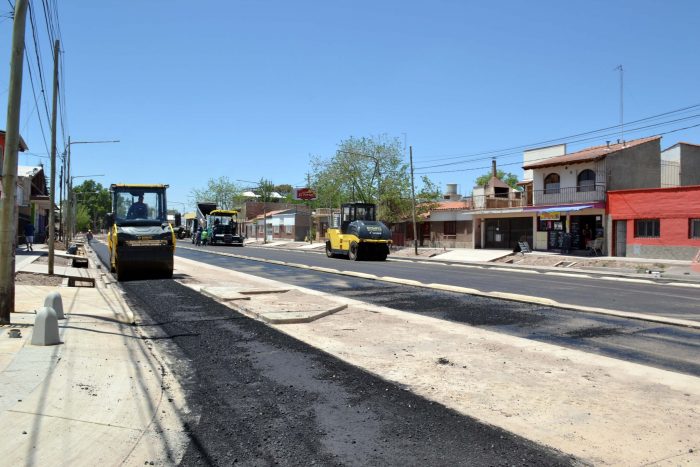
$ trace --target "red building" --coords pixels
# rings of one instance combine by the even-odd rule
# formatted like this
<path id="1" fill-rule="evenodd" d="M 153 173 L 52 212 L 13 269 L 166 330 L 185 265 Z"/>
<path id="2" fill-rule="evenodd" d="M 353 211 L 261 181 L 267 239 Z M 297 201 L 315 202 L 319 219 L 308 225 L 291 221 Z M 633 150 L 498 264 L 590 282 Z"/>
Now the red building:
<path id="1" fill-rule="evenodd" d="M 607 208 L 612 223 L 613 237 L 612 241 L 613 255 L 618 256 L 665 259 L 693 260 L 700 249 L 700 186 L 683 186 L 679 187 L 608 191 Z"/>

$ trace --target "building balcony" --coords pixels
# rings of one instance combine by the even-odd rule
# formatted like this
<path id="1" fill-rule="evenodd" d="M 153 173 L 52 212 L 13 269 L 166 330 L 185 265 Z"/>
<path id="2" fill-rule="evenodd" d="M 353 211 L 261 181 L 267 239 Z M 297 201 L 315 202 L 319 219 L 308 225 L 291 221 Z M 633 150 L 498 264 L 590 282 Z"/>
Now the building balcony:
<path id="1" fill-rule="evenodd" d="M 599 184 L 595 185 L 574 187 L 550 187 L 544 190 L 525 190 L 521 192 L 512 192 L 500 195 L 490 195 L 474 196 L 464 199 L 468 207 L 467 210 L 474 210 L 513 209 L 538 206 L 548 206 L 566 204 L 588 203 L 606 200 L 606 185 Z"/>

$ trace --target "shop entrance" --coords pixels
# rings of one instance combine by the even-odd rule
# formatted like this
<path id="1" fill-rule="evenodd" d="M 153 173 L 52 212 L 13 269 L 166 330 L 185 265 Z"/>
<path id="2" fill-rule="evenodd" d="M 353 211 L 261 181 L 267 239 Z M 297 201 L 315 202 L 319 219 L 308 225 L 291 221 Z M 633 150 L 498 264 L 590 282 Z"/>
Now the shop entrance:
<path id="1" fill-rule="evenodd" d="M 532 227 L 532 218 L 514 218 L 484 219 L 485 237 L 485 241 L 484 248 L 507 249 L 514 249 L 517 245 L 518 241 L 524 239 L 531 245 L 533 244 Z"/>
<path id="2" fill-rule="evenodd" d="M 588 242 L 593 240 L 598 236 L 602 236 L 602 215 L 584 215 L 582 216 L 572 216 L 570 227 L 572 239 L 572 249 L 585 250 L 587 247 Z"/>

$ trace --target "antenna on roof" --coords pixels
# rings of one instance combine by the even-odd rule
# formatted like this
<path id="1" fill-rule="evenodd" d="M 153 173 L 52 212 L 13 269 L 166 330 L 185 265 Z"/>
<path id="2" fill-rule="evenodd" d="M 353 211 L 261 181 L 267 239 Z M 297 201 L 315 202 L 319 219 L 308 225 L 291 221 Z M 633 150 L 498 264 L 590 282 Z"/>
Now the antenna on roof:
<path id="1" fill-rule="evenodd" d="M 620 118 L 621 136 L 620 141 L 622 141 L 624 146 L 624 120 L 623 116 L 624 114 L 623 95 L 623 91 L 624 71 L 621 63 L 615 70 L 619 70 L 620 84 Z"/>

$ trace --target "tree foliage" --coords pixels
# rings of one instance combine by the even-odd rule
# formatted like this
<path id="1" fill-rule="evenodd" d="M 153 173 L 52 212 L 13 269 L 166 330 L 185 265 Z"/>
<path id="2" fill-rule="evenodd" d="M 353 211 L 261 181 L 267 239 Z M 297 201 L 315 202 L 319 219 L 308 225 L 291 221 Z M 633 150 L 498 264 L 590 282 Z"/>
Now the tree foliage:
<path id="1" fill-rule="evenodd" d="M 430 211 L 436 207 L 438 201 L 442 199 L 442 193 L 438 185 L 431 181 L 427 176 L 423 175 L 421 179 L 422 185 L 420 191 L 416 192 L 416 208 L 417 214 L 422 214 Z"/>
<path id="2" fill-rule="evenodd" d="M 92 224 L 91 226 L 92 220 L 88 207 L 81 204 L 77 206 L 76 213 L 76 219 L 75 219 L 78 232 L 79 231 L 86 231 L 93 228 Z"/>
<path id="3" fill-rule="evenodd" d="M 311 159 L 311 188 L 316 190 L 318 200 L 313 204 L 317 207 L 339 207 L 342 203 L 354 201 L 377 204 L 379 219 L 389 222 L 396 222 L 410 218 L 411 212 L 411 190 L 409 169 L 408 165 L 403 159 L 403 145 L 399 139 L 383 135 L 375 137 L 351 137 L 340 142 L 334 156 L 329 158 L 315 157 Z M 428 192 L 422 194 L 431 197 L 430 192 L 435 187 L 428 182 Z"/>
<path id="4" fill-rule="evenodd" d="M 218 208 L 226 210 L 238 207 L 243 202 L 242 192 L 242 188 L 225 176 L 222 176 L 217 179 L 209 179 L 205 188 L 201 189 L 192 189 L 190 195 L 194 202 L 211 202 L 216 203 Z"/>
<path id="5" fill-rule="evenodd" d="M 257 187 L 255 187 L 254 192 L 259 196 L 258 201 L 263 202 L 275 202 L 280 200 L 277 198 L 273 198 L 272 195 L 276 190 L 276 187 L 271 181 L 261 177 Z"/>
<path id="6" fill-rule="evenodd" d="M 516 175 L 509 172 L 507 173 L 499 168 L 497 171 L 497 178 L 507 184 L 512 188 L 517 189 L 518 178 Z M 487 184 L 492 177 L 492 173 L 490 171 L 480 176 L 476 180 L 476 186 L 483 186 Z"/>
<path id="7" fill-rule="evenodd" d="M 76 221 L 78 221 L 78 228 L 82 230 L 89 228 L 97 228 L 103 225 L 103 220 L 106 214 L 111 211 L 111 198 L 109 190 L 94 180 L 89 179 L 72 189 L 77 203 L 77 211 L 80 212 L 81 208 L 84 208 L 85 215 L 87 216 L 88 222 L 84 228 L 81 227 L 76 214 Z"/>

